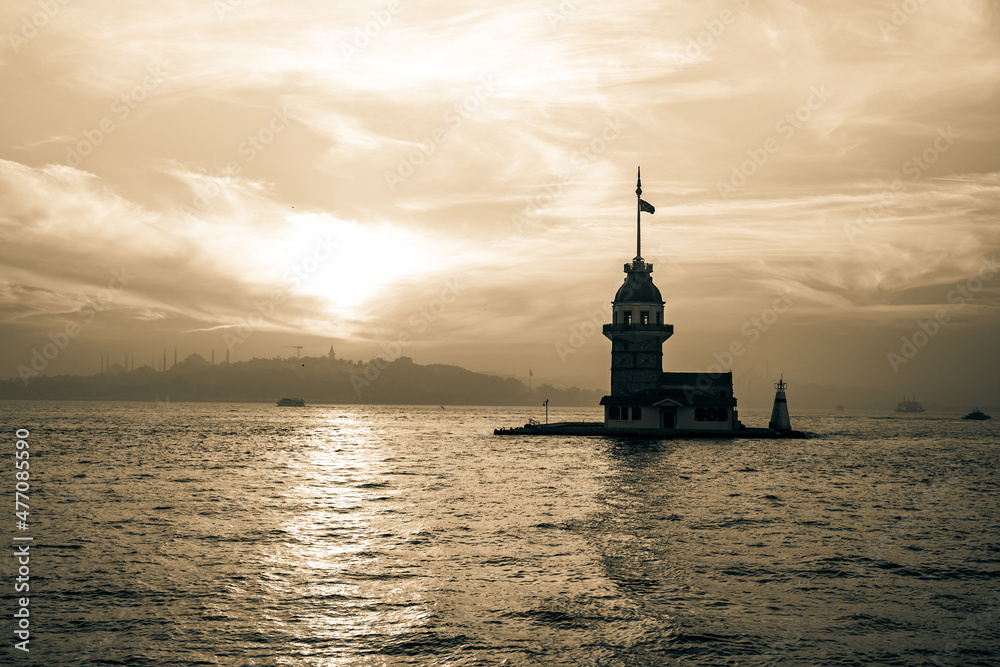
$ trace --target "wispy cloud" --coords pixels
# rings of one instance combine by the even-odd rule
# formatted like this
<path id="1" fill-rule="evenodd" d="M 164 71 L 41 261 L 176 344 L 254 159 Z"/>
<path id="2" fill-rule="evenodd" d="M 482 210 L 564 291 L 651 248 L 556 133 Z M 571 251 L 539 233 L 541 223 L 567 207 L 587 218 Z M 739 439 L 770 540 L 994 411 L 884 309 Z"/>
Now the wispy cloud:
<path id="1" fill-rule="evenodd" d="M 6 104 L 0 127 L 0 326 L 38 335 L 100 288 L 106 272 L 126 265 L 139 276 L 115 304 L 114 335 L 213 335 L 239 323 L 260 296 L 281 289 L 289 296 L 267 330 L 337 338 L 339 348 L 368 354 L 455 276 L 469 286 L 415 348 L 430 362 L 466 348 L 468 362 L 492 368 L 496 359 L 537 354 L 540 370 L 553 341 L 564 339 L 567 319 L 615 293 L 621 263 L 633 254 L 633 172 L 642 163 L 646 196 L 658 210 L 645 224 L 644 252 L 681 331 L 729 332 L 781 289 L 799 294 L 789 322 L 805 340 L 836 341 L 831 321 L 859 331 L 926 316 L 1000 244 L 995 222 L 1000 203 L 1000 125 L 997 121 L 1000 23 L 995 2 L 921 3 L 918 11 L 898 16 L 897 3 L 798 3 L 791 0 L 633 3 L 628 10 L 589 2 L 489 4 L 456 9 L 454 4 L 265 2 L 217 3 L 186 1 L 131 5 L 108 1 L 66 4 L 42 29 L 0 51 L 0 85 Z M 997 287 L 979 292 L 969 340 L 996 323 Z M 0 9 L 0 34 L 18 35 L 37 3 L 17 0 Z M 286 277 L 329 236 L 340 250 L 301 281 Z M 955 135 L 947 149 L 928 154 L 941 130 Z M 162 73 L 154 88 L 139 90 L 151 67 Z M 86 140 L 94 144 L 81 161 L 70 157 Z M 105 118 L 115 126 L 95 137 Z M 514 222 L 526 210 L 530 228 Z M 605 381 L 598 363 L 592 383 Z M 1 359 L 11 368 L 16 349 Z"/>

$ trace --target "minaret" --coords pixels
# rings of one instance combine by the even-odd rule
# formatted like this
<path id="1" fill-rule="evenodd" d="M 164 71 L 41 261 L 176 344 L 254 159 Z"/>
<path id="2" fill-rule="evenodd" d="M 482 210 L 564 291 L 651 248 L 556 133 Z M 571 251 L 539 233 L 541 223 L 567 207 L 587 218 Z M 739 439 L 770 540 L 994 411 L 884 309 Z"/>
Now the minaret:
<path id="1" fill-rule="evenodd" d="M 770 421 L 768 428 L 775 431 L 791 431 L 790 419 L 787 407 L 785 392 L 787 384 L 783 382 L 783 373 L 780 377 L 779 382 L 775 384 L 776 393 Z"/>
<path id="2" fill-rule="evenodd" d="M 655 209 L 641 198 L 641 175 L 637 170 L 637 218 L 636 255 L 632 262 L 624 265 L 625 281 L 616 294 L 612 305 L 613 314 L 612 323 L 604 325 L 603 334 L 612 341 L 611 396 L 627 395 L 658 387 L 662 370 L 662 345 L 673 333 L 673 326 L 664 323 L 664 301 L 651 279 L 652 265 L 645 262 L 641 256 L 641 211 L 653 213 Z"/>

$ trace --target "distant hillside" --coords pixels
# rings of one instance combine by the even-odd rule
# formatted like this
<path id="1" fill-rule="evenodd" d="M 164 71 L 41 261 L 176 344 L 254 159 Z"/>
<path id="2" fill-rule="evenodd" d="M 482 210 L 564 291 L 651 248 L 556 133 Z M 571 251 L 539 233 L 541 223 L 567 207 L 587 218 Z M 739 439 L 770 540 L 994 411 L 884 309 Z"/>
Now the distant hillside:
<path id="1" fill-rule="evenodd" d="M 0 382 L 0 399 L 139 400 L 273 402 L 283 397 L 301 397 L 308 403 L 513 405 L 529 405 L 549 399 L 553 406 L 597 406 L 602 392 L 573 388 L 560 390 L 544 383 L 530 391 L 518 380 L 477 373 L 453 365 L 418 365 L 406 356 L 390 362 L 380 358 L 365 363 L 324 357 L 311 357 L 299 359 L 254 359 L 247 362 L 212 364 L 195 354 L 161 373 L 147 366 L 128 372 L 116 363 L 108 371 L 92 376 L 38 376 L 25 382 L 18 378 Z"/>

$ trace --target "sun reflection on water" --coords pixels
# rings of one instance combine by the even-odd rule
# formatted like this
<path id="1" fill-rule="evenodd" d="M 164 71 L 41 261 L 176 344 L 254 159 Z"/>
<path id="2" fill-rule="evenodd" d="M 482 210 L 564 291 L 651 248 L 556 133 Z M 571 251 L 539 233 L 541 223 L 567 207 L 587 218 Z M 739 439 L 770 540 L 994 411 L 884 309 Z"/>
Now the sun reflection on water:
<path id="1" fill-rule="evenodd" d="M 335 638 L 352 645 L 376 638 L 382 645 L 405 644 L 405 637 L 421 630 L 432 616 L 432 604 L 426 594 L 426 580 L 416 574 L 400 548 L 419 527 L 399 524 L 397 496 L 403 492 L 393 486 L 392 457 L 386 457 L 384 429 L 370 415 L 334 410 L 311 418 L 310 428 L 293 438 L 289 448 L 296 453 L 290 461 L 288 478 L 296 483 L 287 492 L 298 501 L 299 512 L 283 521 L 281 528 L 288 536 L 290 551 L 278 557 L 277 568 L 294 570 L 295 575 L 284 581 L 281 594 L 295 596 L 301 603 L 299 632 L 306 638 Z M 335 658 L 330 664 L 357 664 Z"/>

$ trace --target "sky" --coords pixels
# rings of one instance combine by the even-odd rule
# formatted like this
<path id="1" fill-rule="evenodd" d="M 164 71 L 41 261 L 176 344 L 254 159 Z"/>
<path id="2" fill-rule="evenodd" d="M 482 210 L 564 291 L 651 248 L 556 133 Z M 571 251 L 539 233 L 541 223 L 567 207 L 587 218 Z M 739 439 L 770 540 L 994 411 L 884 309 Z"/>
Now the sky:
<path id="1" fill-rule="evenodd" d="M 419 363 L 451 363 L 540 383 L 608 388 L 611 345 L 600 332 L 626 263 L 635 256 L 635 175 L 641 164 L 643 196 L 657 211 L 643 216 L 641 255 L 650 263 L 676 333 L 664 346 L 665 370 L 733 369 L 801 383 L 882 388 L 928 400 L 1000 404 L 1000 265 L 1000 3 L 973 0 L 633 2 L 391 2 L 6 0 L 0 11 L 0 377 L 98 373 L 103 356 L 159 367 L 165 352 L 236 361 L 297 353 L 361 359 L 407 355 Z"/>

